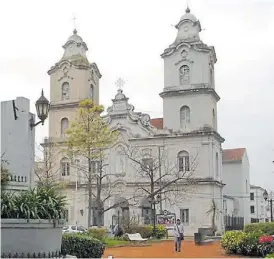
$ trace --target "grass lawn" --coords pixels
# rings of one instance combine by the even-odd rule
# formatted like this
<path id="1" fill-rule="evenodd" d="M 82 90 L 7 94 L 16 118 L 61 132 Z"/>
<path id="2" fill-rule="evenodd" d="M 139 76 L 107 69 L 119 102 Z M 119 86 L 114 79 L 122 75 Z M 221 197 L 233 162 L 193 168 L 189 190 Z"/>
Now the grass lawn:
<path id="1" fill-rule="evenodd" d="M 117 247 L 130 246 L 147 246 L 153 243 L 158 243 L 163 241 L 164 240 L 154 239 L 150 239 L 144 242 L 138 243 L 137 243 L 130 241 L 116 239 L 110 238 L 105 238 L 103 242 L 104 242 L 107 248 Z"/>

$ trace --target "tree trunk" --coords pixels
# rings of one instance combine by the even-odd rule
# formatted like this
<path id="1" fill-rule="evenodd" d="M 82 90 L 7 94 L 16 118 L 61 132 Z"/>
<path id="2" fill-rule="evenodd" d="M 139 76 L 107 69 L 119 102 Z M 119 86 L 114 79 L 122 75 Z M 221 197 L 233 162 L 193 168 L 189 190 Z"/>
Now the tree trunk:
<path id="1" fill-rule="evenodd" d="M 88 162 L 88 227 L 91 227 L 92 208 L 92 181 L 91 183 L 92 178 L 91 165 L 91 160 L 89 155 Z M 90 154 L 90 151 L 89 152 Z"/>

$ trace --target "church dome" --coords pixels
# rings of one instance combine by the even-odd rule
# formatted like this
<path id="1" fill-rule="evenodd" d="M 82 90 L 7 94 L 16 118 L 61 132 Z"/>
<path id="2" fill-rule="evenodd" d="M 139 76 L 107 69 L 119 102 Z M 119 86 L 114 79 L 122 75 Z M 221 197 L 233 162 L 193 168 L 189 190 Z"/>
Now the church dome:
<path id="1" fill-rule="evenodd" d="M 75 29 L 74 28 L 73 34 L 74 35 L 70 36 L 67 42 L 73 41 L 77 43 L 83 43 L 83 39 L 77 34 L 77 30 Z"/>
<path id="2" fill-rule="evenodd" d="M 126 97 L 124 93 L 123 95 L 123 90 L 119 89 L 118 88 L 117 94 L 115 96 L 115 100 L 121 100 L 126 99 Z"/>
<path id="3" fill-rule="evenodd" d="M 188 6 L 186 10 L 185 9 L 185 14 L 180 18 L 180 22 L 185 20 L 189 20 L 193 22 L 197 22 L 198 21 L 196 17 L 191 13 L 190 14 L 190 10 Z"/>

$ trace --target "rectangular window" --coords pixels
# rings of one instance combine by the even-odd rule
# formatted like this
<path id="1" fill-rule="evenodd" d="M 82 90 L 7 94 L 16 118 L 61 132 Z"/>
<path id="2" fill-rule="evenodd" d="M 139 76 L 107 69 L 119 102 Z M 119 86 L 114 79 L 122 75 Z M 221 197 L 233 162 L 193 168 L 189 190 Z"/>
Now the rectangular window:
<path id="1" fill-rule="evenodd" d="M 250 206 L 250 210 L 251 214 L 254 214 L 255 212 L 255 207 L 254 206 Z"/>
<path id="2" fill-rule="evenodd" d="M 253 202 L 254 198 L 254 193 L 250 193 L 250 200 L 252 200 Z"/>
<path id="3" fill-rule="evenodd" d="M 180 217 L 181 221 L 183 224 L 184 225 L 189 225 L 189 209 L 180 209 Z"/>

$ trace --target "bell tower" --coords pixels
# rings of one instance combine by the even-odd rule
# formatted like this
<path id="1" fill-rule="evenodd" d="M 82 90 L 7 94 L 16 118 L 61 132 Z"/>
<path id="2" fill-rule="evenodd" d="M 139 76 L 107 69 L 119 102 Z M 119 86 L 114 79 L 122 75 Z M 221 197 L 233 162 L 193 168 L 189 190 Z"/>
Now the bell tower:
<path id="1" fill-rule="evenodd" d="M 217 132 L 217 103 L 220 99 L 218 95 L 215 91 L 214 74 L 214 66 L 217 60 L 214 48 L 203 43 L 200 39 L 201 26 L 199 20 L 191 13 L 188 7 L 179 22 L 175 27 L 178 32 L 175 40 L 164 52 L 161 56 L 164 60 L 164 87 L 163 91 L 160 95 L 163 99 L 163 113 L 164 127 L 175 130 L 186 131 L 198 130 L 202 128 L 210 128 Z"/>
<path id="2" fill-rule="evenodd" d="M 99 81 L 101 77 L 100 71 L 95 63 L 90 63 L 87 58 L 86 53 L 88 49 L 87 45 L 78 34 L 76 28 L 72 34 L 64 45 L 64 54 L 60 61 L 55 64 L 48 72 L 50 79 L 50 94 L 51 108 L 49 114 L 49 138 L 57 138 L 64 137 L 65 132 L 69 125 L 69 122 L 74 119 L 75 113 L 78 106 L 79 102 L 85 99 L 92 99 L 97 104 L 99 104 Z"/>

